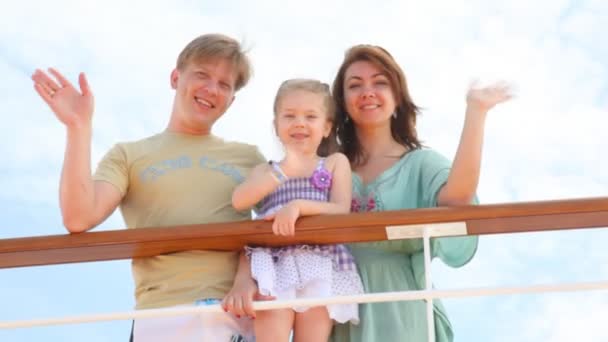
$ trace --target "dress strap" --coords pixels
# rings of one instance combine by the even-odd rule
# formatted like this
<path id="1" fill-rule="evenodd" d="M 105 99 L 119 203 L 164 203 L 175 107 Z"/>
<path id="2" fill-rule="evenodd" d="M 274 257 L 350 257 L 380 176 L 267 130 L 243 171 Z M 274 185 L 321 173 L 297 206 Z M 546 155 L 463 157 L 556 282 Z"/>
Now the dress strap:
<path id="1" fill-rule="evenodd" d="M 325 162 L 326 158 L 325 157 L 321 157 L 323 158 L 320 158 L 317 164 L 316 170 L 325 168 Z"/>

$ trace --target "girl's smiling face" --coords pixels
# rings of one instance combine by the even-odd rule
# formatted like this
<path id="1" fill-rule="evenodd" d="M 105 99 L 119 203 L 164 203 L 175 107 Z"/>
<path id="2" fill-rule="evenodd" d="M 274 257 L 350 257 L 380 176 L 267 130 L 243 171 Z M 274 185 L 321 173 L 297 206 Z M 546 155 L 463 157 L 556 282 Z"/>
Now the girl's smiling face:
<path id="1" fill-rule="evenodd" d="M 323 138 L 329 135 L 331 128 L 331 123 L 328 118 L 323 95 L 314 93 L 310 91 L 297 89 L 299 90 L 291 90 L 282 95 L 278 102 L 275 118 L 275 127 L 279 138 L 286 149 L 293 149 L 305 153 L 315 153 Z"/>

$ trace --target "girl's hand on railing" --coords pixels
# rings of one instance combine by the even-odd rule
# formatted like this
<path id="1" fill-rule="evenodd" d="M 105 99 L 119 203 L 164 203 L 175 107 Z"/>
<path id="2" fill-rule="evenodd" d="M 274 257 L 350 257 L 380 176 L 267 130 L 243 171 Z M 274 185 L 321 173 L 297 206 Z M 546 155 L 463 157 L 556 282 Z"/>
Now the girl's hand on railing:
<path id="1" fill-rule="evenodd" d="M 300 210 L 297 201 L 292 201 L 274 213 L 273 213 L 263 218 L 266 220 L 274 220 L 272 227 L 274 235 L 287 236 L 291 236 L 295 235 L 295 223 L 300 215 Z"/>

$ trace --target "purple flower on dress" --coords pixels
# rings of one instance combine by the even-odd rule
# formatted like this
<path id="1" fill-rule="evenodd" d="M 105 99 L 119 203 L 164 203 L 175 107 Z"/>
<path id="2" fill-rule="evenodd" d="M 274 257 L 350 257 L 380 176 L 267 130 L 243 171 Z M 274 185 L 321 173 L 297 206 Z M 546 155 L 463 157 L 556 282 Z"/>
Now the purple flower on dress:
<path id="1" fill-rule="evenodd" d="M 319 168 L 314 171 L 310 179 L 311 182 L 314 187 L 320 190 L 323 190 L 327 189 L 331 186 L 332 176 L 330 172 L 323 168 Z"/>

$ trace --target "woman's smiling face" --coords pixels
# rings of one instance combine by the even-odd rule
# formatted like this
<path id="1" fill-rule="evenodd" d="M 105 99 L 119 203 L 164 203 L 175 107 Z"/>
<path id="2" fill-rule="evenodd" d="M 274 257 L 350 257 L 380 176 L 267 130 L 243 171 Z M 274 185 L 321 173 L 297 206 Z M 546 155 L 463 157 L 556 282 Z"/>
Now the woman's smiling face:
<path id="1" fill-rule="evenodd" d="M 344 85 L 344 97 L 346 110 L 357 127 L 374 127 L 387 125 L 390 127 L 391 114 L 395 111 L 396 103 L 392 87 L 389 79 L 379 67 L 367 61 L 358 61 L 353 63 L 346 69 Z"/>

